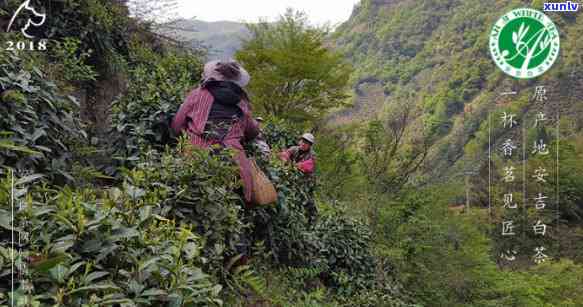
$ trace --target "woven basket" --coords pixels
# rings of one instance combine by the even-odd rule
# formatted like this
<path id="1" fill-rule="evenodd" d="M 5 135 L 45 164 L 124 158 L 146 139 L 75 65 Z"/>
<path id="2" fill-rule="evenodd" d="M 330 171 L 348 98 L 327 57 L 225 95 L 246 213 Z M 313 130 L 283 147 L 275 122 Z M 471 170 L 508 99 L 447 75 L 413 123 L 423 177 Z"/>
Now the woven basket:
<path id="1" fill-rule="evenodd" d="M 252 203 L 255 205 L 262 205 L 275 204 L 277 200 L 277 193 L 275 187 L 264 173 L 258 166 L 255 160 L 251 160 L 251 169 L 253 182 Z"/>

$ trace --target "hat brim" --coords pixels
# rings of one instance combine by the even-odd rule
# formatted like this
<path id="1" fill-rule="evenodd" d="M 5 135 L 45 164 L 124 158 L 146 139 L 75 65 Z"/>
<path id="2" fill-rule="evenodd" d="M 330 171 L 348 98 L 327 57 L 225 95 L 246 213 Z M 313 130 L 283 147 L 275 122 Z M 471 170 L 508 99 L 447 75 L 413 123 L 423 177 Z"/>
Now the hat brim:
<path id="1" fill-rule="evenodd" d="M 238 79 L 239 80 L 231 80 L 241 87 L 243 87 L 247 86 L 250 80 L 250 76 L 248 72 L 241 66 L 240 67 L 240 75 Z"/>
<path id="2" fill-rule="evenodd" d="M 302 137 L 299 139 L 307 142 L 311 145 L 312 145 L 315 143 L 305 138 Z"/>

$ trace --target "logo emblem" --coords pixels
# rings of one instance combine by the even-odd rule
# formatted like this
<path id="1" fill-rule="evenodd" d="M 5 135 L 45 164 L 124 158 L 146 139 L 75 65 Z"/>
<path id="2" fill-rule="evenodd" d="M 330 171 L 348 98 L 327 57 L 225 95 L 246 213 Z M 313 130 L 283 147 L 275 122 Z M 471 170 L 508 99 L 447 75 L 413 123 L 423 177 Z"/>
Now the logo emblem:
<path id="1" fill-rule="evenodd" d="M 44 24 L 46 20 L 46 14 L 41 14 L 35 11 L 36 10 L 29 5 L 31 0 L 27 0 L 21 4 L 12 17 L 7 28 L 7 32 L 10 32 L 13 23 L 18 16 L 22 10 L 27 10 L 31 12 L 35 17 L 41 18 L 41 21 L 35 23 L 32 19 L 28 19 L 25 25 L 21 30 L 22 33 L 26 38 L 31 39 L 35 37 L 27 33 L 27 31 L 31 25 L 38 27 Z"/>
<path id="2" fill-rule="evenodd" d="M 523 79 L 528 79 L 537 77 L 541 75 L 551 67 L 557 58 L 559 53 L 560 42 L 558 30 L 550 18 L 540 11 L 528 8 L 519 8 L 511 11 L 500 18 L 493 27 L 490 36 L 489 47 L 491 55 L 497 66 L 507 74 L 516 78 Z"/>

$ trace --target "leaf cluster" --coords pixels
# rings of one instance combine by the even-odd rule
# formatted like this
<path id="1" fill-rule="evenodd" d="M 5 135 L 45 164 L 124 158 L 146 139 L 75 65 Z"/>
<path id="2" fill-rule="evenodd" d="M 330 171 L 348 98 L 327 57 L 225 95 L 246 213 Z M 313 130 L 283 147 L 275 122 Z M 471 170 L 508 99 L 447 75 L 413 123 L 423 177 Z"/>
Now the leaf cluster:
<path id="1" fill-rule="evenodd" d="M 71 96 L 64 97 L 60 93 L 56 85 L 47 78 L 40 67 L 30 63 L 21 55 L 10 53 L 0 58 L 0 111 L 3 115 L 0 119 L 0 129 L 2 136 L 0 143 L 0 166 L 9 167 L 22 171 L 26 171 L 47 173 L 52 176 L 69 177 L 66 173 L 68 164 L 72 158 L 72 148 L 75 143 L 83 143 L 87 136 L 76 115 L 79 106 L 75 98 Z"/>

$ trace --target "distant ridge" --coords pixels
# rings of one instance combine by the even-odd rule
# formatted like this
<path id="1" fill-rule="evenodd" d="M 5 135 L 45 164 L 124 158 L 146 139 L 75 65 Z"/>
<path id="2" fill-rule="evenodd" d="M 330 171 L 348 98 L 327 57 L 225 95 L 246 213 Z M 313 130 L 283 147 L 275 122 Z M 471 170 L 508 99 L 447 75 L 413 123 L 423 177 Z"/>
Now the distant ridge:
<path id="1" fill-rule="evenodd" d="M 208 59 L 225 59 L 232 58 L 237 50 L 241 47 L 242 41 L 250 37 L 250 33 L 244 23 L 229 21 L 223 21 L 209 22 L 198 20 L 194 19 L 180 19 L 170 24 L 164 26 L 159 32 L 163 34 L 174 38 L 181 41 L 185 41 L 191 43 L 193 47 L 203 47 L 208 50 Z"/>

